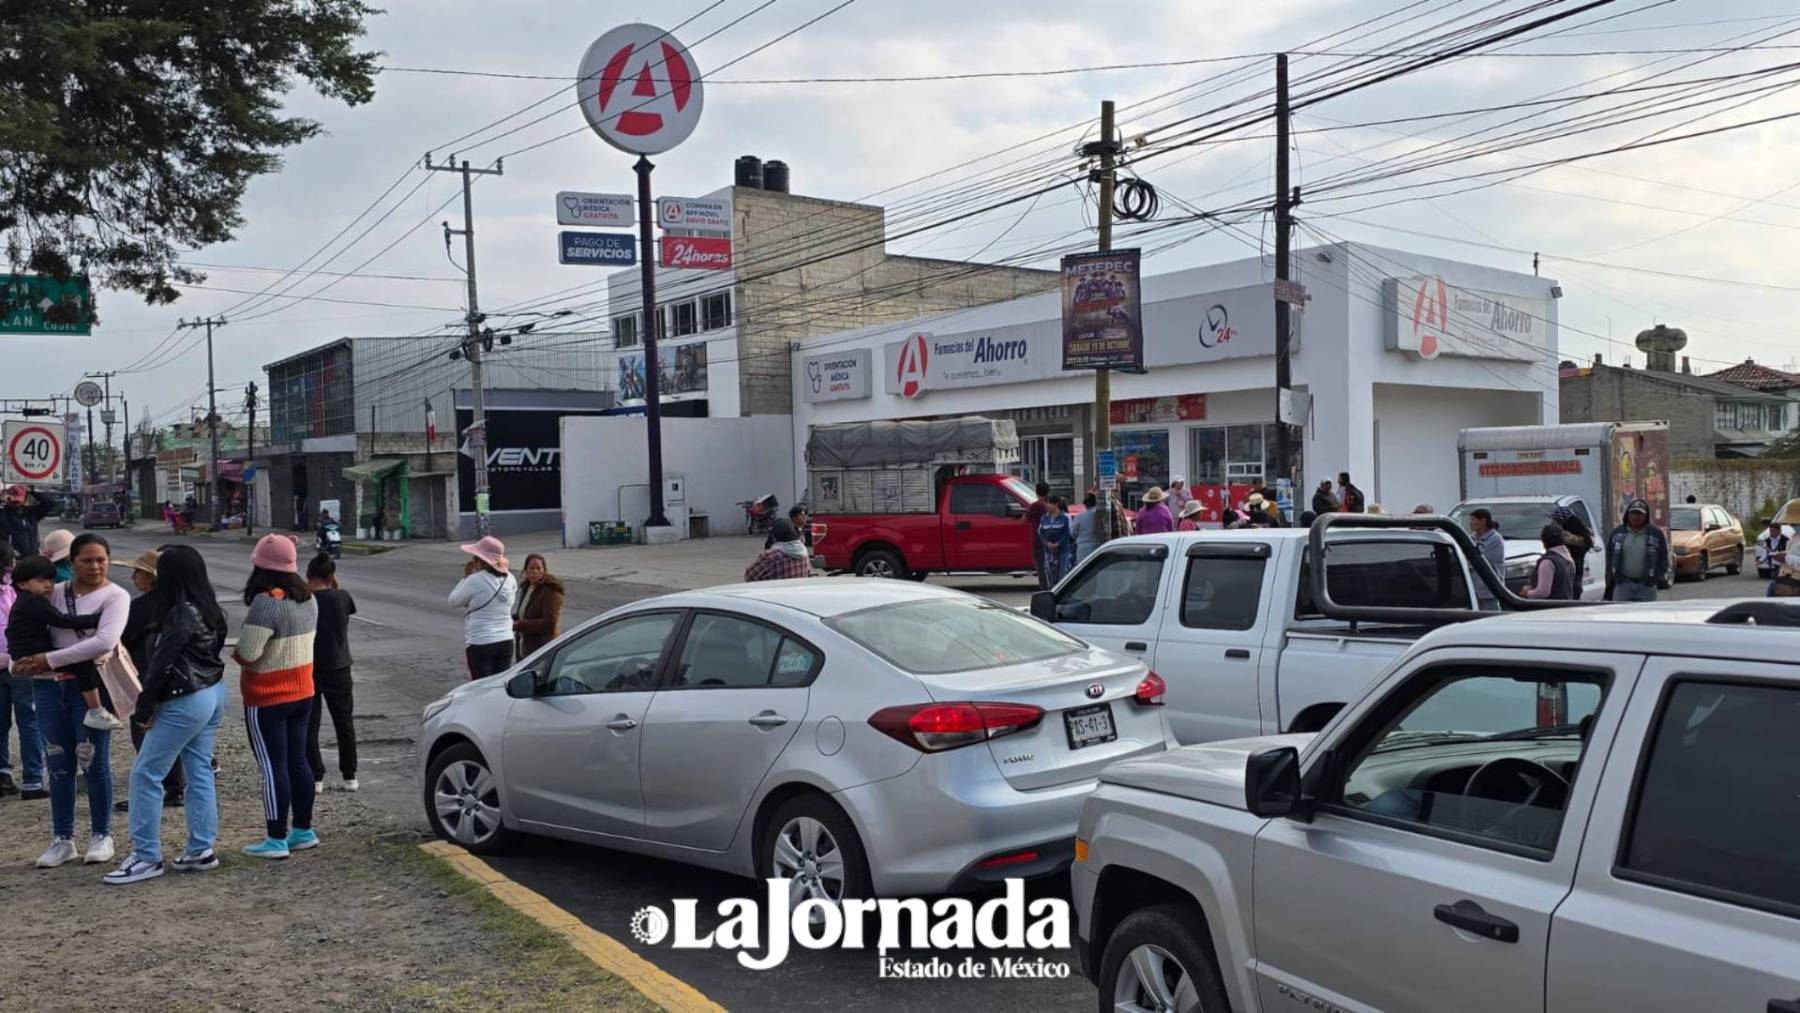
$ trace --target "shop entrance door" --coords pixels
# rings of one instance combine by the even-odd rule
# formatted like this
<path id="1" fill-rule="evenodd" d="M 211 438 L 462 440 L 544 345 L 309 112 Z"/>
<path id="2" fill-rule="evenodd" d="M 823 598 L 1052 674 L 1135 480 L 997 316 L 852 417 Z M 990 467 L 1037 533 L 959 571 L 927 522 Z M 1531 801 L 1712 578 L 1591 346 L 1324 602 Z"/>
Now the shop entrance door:
<path id="1" fill-rule="evenodd" d="M 1074 442 L 1073 436 L 1029 436 L 1020 438 L 1021 460 L 1015 471 L 1021 479 L 1034 486 L 1040 481 L 1048 483 L 1053 497 L 1059 497 L 1068 502 L 1080 503 L 1075 489 Z"/>

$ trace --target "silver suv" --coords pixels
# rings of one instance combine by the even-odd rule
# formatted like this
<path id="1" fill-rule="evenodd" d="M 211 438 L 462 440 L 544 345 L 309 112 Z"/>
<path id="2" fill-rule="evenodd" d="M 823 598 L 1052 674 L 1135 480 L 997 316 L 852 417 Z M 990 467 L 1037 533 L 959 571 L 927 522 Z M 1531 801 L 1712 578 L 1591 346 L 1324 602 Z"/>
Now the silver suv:
<path id="1" fill-rule="evenodd" d="M 1072 877 L 1082 968 L 1098 985 L 1100 1010 L 1401 1010 L 1509 1013 L 1576 1011 L 1800 1013 L 1800 607 L 1768 600 L 1727 604 L 1700 601 L 1509 615 L 1451 626 L 1428 635 L 1318 734 L 1275 736 L 1192 746 L 1110 767 L 1083 810 Z"/>

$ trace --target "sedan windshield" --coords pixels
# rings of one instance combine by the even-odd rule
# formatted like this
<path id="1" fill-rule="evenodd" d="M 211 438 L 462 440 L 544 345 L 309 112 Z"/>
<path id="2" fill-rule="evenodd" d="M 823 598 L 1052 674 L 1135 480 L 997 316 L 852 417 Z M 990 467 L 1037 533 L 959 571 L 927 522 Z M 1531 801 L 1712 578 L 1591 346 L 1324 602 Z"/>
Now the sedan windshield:
<path id="1" fill-rule="evenodd" d="M 867 609 L 828 620 L 831 627 L 900 669 L 919 675 L 935 675 L 1005 666 L 1079 653 L 1085 648 L 1081 642 L 1012 609 L 994 603 L 970 599 L 938 599 Z"/>
<path id="2" fill-rule="evenodd" d="M 1699 508 L 1691 506 L 1680 506 L 1670 508 L 1670 530 L 1687 531 L 1700 531 L 1702 527 Z"/>

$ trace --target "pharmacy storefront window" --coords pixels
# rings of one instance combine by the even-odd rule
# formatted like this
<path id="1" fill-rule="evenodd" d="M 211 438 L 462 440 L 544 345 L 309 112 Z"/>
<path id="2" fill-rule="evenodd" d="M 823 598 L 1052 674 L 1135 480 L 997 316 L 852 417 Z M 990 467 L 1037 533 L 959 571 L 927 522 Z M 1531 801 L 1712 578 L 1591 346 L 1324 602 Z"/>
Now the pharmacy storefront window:
<path id="1" fill-rule="evenodd" d="M 1120 497 L 1128 508 L 1136 509 L 1141 502 L 1142 494 L 1154 485 L 1166 489 L 1170 478 L 1170 436 L 1167 428 L 1116 432 L 1112 433 L 1112 447 L 1116 451 Z"/>

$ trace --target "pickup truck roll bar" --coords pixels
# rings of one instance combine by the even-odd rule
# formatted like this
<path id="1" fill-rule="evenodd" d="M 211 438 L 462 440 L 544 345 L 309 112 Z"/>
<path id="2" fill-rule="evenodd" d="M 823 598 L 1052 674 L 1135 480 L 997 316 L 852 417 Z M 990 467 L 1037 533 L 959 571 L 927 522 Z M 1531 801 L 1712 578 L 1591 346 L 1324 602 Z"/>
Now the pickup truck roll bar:
<path id="1" fill-rule="evenodd" d="M 1506 587 L 1503 578 L 1486 565 L 1469 534 L 1455 521 L 1443 515 L 1377 515 L 1346 513 L 1328 513 L 1317 517 L 1310 529 L 1307 548 L 1311 559 L 1310 580 L 1314 603 L 1323 616 L 1342 621 L 1438 626 L 1490 617 L 1497 613 L 1483 610 L 1390 606 L 1348 605 L 1335 602 L 1330 595 L 1327 578 L 1325 533 L 1332 528 L 1434 530 L 1449 536 L 1467 561 L 1470 572 L 1484 583 L 1505 611 L 1530 611 L 1592 604 L 1579 601 L 1524 599 Z"/>

